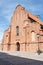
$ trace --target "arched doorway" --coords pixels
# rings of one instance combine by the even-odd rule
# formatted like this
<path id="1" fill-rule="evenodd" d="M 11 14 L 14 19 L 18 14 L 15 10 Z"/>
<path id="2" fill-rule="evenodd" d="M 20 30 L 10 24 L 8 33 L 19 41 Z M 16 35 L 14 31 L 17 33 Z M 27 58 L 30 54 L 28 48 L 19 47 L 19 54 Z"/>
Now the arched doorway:
<path id="1" fill-rule="evenodd" d="M 17 49 L 17 51 L 20 51 L 20 43 L 18 42 L 16 43 Z"/>

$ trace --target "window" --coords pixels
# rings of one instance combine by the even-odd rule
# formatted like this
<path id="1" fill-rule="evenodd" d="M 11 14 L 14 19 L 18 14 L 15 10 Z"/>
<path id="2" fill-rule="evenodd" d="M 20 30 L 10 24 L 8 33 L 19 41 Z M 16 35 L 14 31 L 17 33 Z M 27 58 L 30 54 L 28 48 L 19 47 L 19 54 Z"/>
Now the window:
<path id="1" fill-rule="evenodd" d="M 32 31 L 32 42 L 35 42 L 36 37 L 35 39 L 35 33 L 36 32 Z"/>
<path id="2" fill-rule="evenodd" d="M 19 36 L 19 26 L 16 26 L 16 35 Z"/>
<path id="3" fill-rule="evenodd" d="M 8 35 L 5 36 L 8 37 Z"/>

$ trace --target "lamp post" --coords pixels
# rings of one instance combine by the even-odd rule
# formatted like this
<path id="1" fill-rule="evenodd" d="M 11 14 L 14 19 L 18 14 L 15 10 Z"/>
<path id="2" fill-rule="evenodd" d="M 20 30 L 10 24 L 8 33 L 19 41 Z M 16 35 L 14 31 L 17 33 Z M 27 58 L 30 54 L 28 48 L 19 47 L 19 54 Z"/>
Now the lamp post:
<path id="1" fill-rule="evenodd" d="M 39 56 L 40 53 L 39 42 L 39 36 L 40 36 L 38 32 L 37 36 L 38 40 L 38 52 L 37 50 Z"/>

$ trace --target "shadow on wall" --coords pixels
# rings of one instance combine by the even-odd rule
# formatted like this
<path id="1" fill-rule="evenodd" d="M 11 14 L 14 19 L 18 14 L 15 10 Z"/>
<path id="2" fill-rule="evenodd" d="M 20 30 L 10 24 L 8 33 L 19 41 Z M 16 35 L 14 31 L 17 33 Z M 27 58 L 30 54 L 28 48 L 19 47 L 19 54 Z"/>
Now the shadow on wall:
<path id="1" fill-rule="evenodd" d="M 25 58 L 23 58 L 16 56 L 9 55 L 6 53 L 1 53 L 0 51 L 0 65 L 43 65 L 43 62 L 41 61 L 34 60 Z"/>

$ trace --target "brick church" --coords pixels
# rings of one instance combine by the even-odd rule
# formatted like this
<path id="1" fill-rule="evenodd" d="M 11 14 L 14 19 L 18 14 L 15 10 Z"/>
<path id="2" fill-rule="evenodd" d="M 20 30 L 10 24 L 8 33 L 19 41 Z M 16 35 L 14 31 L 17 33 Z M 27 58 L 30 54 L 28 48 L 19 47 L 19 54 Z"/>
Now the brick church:
<path id="1" fill-rule="evenodd" d="M 39 49 L 43 51 L 43 22 L 40 21 L 39 16 L 36 16 L 27 11 L 25 8 L 20 5 L 18 5 L 15 10 L 11 19 L 10 25 L 8 29 L 6 30 L 5 30 L 2 42 L 2 50 L 5 51 L 26 51 L 33 52 L 37 52 L 38 49 L 39 51 Z"/>

